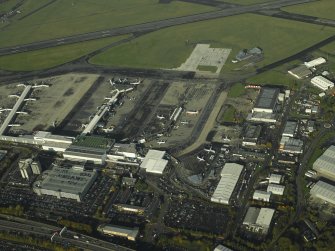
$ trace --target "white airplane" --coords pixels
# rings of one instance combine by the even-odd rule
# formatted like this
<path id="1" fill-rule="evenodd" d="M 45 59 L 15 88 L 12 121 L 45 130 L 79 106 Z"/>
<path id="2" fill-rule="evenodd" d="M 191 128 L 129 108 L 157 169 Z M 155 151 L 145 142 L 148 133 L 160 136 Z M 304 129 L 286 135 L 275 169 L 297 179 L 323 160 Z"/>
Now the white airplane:
<path id="1" fill-rule="evenodd" d="M 16 114 L 23 114 L 27 115 L 28 113 L 29 112 L 21 111 L 17 111 Z"/>
<path id="2" fill-rule="evenodd" d="M 202 157 L 197 156 L 197 159 L 201 162 L 206 160 Z"/>
<path id="3" fill-rule="evenodd" d="M 189 110 L 185 112 L 187 113 L 185 114 L 192 115 L 198 115 L 199 114 L 199 110 Z"/>
<path id="4" fill-rule="evenodd" d="M 113 86 L 117 83 L 113 82 L 114 81 L 110 79 L 109 81 L 112 87 Z"/>
<path id="5" fill-rule="evenodd" d="M 158 137 L 162 137 L 164 135 L 162 133 L 158 133 L 157 136 Z"/>
<path id="6" fill-rule="evenodd" d="M 24 101 L 36 101 L 36 98 L 26 98 L 28 99 L 24 99 Z"/>
<path id="7" fill-rule="evenodd" d="M 19 98 L 21 96 L 14 94 L 12 94 L 7 97 L 14 98 Z"/>
<path id="8" fill-rule="evenodd" d="M 135 82 L 131 82 L 128 84 L 133 85 L 138 85 L 143 81 L 139 80 Z"/>
<path id="9" fill-rule="evenodd" d="M 44 84 L 39 84 L 41 85 L 36 85 L 32 86 L 32 88 L 36 88 L 47 87 L 47 88 L 51 86 Z"/>
<path id="10" fill-rule="evenodd" d="M 157 142 L 159 145 L 167 143 L 166 142 L 166 140 L 160 140 L 162 141 L 157 141 Z"/>
<path id="11" fill-rule="evenodd" d="M 4 109 L 0 109 L 1 112 L 6 111 L 11 111 L 13 109 L 9 108 L 2 108 Z"/>
<path id="12" fill-rule="evenodd" d="M 205 153 L 206 152 L 208 152 L 211 153 L 209 152 L 215 153 L 215 150 L 212 149 L 212 146 L 210 146 L 209 150 L 208 148 L 204 148 Z"/>
<path id="13" fill-rule="evenodd" d="M 26 85 L 21 83 L 22 84 L 18 84 L 17 87 L 26 87 Z"/>
<path id="14" fill-rule="evenodd" d="M 166 118 L 162 115 L 156 115 L 156 117 L 160 120 L 164 119 Z"/>
<path id="15" fill-rule="evenodd" d="M 8 127 L 17 127 L 21 126 L 21 124 L 9 124 Z"/>

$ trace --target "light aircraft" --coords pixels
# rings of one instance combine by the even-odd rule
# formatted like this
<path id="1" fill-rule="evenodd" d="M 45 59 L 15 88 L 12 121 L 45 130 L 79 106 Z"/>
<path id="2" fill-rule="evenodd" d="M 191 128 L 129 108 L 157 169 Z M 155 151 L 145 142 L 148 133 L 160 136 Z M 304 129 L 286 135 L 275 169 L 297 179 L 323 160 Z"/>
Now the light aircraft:
<path id="1" fill-rule="evenodd" d="M 162 141 L 157 141 L 157 142 L 159 145 L 167 143 L 166 142 L 166 140 L 160 140 Z"/>
<path id="2" fill-rule="evenodd" d="M 160 120 L 164 119 L 166 118 L 162 115 L 156 115 L 156 117 Z"/>
<path id="3" fill-rule="evenodd" d="M 203 157 L 199 156 L 197 156 L 197 158 L 201 163 L 201 161 L 205 161 L 205 159 Z"/>

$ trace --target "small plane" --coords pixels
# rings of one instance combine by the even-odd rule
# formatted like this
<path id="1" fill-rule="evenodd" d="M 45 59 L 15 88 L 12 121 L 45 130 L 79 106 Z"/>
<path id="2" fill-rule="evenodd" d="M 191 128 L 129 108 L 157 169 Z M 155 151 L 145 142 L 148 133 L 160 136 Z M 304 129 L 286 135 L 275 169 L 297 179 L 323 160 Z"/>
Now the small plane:
<path id="1" fill-rule="evenodd" d="M 117 83 L 113 82 L 114 81 L 110 79 L 109 81 L 112 87 L 113 86 Z"/>
<path id="2" fill-rule="evenodd" d="M 156 117 L 160 120 L 164 119 L 166 118 L 162 115 L 156 115 Z"/>
<path id="3" fill-rule="evenodd" d="M 205 153 L 206 152 L 208 152 L 211 153 L 209 152 L 215 153 L 215 150 L 212 149 L 212 146 L 209 147 L 211 148 L 204 148 Z"/>
<path id="4" fill-rule="evenodd" d="M 157 141 L 157 142 L 159 145 L 167 143 L 166 142 L 166 140 L 160 140 L 162 141 Z"/>
<path id="5" fill-rule="evenodd" d="M 133 85 L 138 85 L 143 81 L 139 80 L 135 82 L 131 82 L 128 84 Z"/>
<path id="6" fill-rule="evenodd" d="M 189 110 L 185 112 L 187 113 L 185 114 L 190 115 L 198 115 L 199 114 L 199 110 Z"/>
<path id="7" fill-rule="evenodd" d="M 197 159 L 201 162 L 206 160 L 202 157 L 201 156 L 197 156 Z"/>
<path id="8" fill-rule="evenodd" d="M 164 135 L 162 133 L 158 133 L 157 136 L 158 137 L 162 137 Z"/>

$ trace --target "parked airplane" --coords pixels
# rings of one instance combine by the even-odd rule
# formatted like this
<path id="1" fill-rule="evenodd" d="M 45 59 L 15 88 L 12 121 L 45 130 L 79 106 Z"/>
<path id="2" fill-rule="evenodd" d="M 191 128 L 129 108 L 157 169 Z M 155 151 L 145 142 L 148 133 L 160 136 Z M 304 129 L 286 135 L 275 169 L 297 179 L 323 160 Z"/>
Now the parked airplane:
<path id="1" fill-rule="evenodd" d="M 167 143 L 166 142 L 166 140 L 160 140 L 162 141 L 157 141 L 157 142 L 159 145 Z"/>
<path id="2" fill-rule="evenodd" d="M 198 115 L 199 114 L 199 110 L 189 110 L 185 112 L 187 113 L 185 114 L 190 115 Z"/>
<path id="3" fill-rule="evenodd" d="M 133 85 L 138 85 L 143 81 L 139 80 L 135 82 L 131 82 L 128 84 Z"/>
<path id="4" fill-rule="evenodd" d="M 205 153 L 206 152 L 208 152 L 211 153 L 209 152 L 215 153 L 215 150 L 212 149 L 212 146 L 209 147 L 211 148 L 204 148 Z"/>
<path id="5" fill-rule="evenodd" d="M 110 79 L 109 81 L 112 87 L 113 86 L 117 83 L 113 82 L 114 81 Z"/>
<path id="6" fill-rule="evenodd" d="M 164 135 L 162 133 L 158 133 L 157 136 L 158 137 L 162 137 Z"/>
<path id="7" fill-rule="evenodd" d="M 166 118 L 162 115 L 156 115 L 156 117 L 160 120 L 164 119 Z"/>
<path id="8" fill-rule="evenodd" d="M 201 156 L 197 156 L 197 159 L 201 162 L 206 160 L 202 157 Z"/>

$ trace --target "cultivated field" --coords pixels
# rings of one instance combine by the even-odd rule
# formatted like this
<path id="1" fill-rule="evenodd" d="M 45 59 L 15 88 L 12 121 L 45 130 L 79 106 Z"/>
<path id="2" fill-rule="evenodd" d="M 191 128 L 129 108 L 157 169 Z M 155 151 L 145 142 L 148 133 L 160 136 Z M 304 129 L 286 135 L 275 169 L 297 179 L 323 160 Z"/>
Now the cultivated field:
<path id="1" fill-rule="evenodd" d="M 334 0 L 321 0 L 310 3 L 302 4 L 283 8 L 284 11 L 300 14 L 307 15 L 324 18 L 333 19 L 334 21 Z"/>
<path id="2" fill-rule="evenodd" d="M 19 114 L 16 119 L 15 123 L 22 123 L 23 126 L 12 128 L 16 130 L 22 130 L 23 132 L 30 133 L 34 130 L 46 130 L 52 126 L 55 121 L 56 125 L 62 122 L 62 121 L 69 113 L 76 104 L 96 80 L 99 75 L 89 74 L 68 74 L 66 75 L 53 77 L 48 79 L 43 79 L 31 82 L 30 84 L 38 83 L 46 81 L 50 86 L 49 88 L 43 87 L 35 89 L 30 97 L 36 97 L 37 101 L 27 101 L 23 108 L 20 110 L 26 110 L 29 114 L 27 115 Z M 16 92 L 21 89 L 15 88 Z M 8 87 L 0 87 L 6 89 Z"/>
<path id="3" fill-rule="evenodd" d="M 257 63 L 257 66 L 263 66 L 291 55 L 324 39 L 334 34 L 335 29 L 327 27 L 323 27 L 315 25 L 269 17 L 251 14 L 236 16 L 184 25 L 165 29 L 146 35 L 122 45 L 112 48 L 92 59 L 91 63 L 110 66 L 122 66 L 144 68 L 177 68 L 186 60 L 193 50 L 196 44 L 201 43 L 209 43 L 212 47 L 233 48 L 228 61 L 234 58 L 240 49 L 251 48 L 257 46 L 262 48 L 264 52 L 264 60 Z M 224 68 L 237 69 L 241 63 L 237 64 L 227 63 Z"/>
<path id="4" fill-rule="evenodd" d="M 118 37 L 107 38 L 73 44 L 44 49 L 28 52 L 5 56 L 0 57 L 0 69 L 14 71 L 24 71 L 41 70 L 46 69 L 69 62 L 87 54 L 94 51 L 109 45 L 114 42 L 121 40 L 128 36 L 116 36 Z"/>
<path id="5" fill-rule="evenodd" d="M 151 21 L 192 14 L 214 10 L 214 8 L 206 6 L 176 1 L 166 4 L 160 4 L 158 0 L 101 0 L 97 1 L 69 0 L 46 1 L 44 0 L 26 0 L 24 5 L 20 8 L 21 14 L 16 15 L 13 21 L 9 20 L 9 24 L 0 30 L 0 47 L 20 44 L 83 33 L 111 28 L 115 27 L 119 27 Z M 50 5 L 45 5 L 50 1 Z"/>

